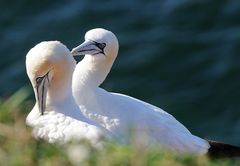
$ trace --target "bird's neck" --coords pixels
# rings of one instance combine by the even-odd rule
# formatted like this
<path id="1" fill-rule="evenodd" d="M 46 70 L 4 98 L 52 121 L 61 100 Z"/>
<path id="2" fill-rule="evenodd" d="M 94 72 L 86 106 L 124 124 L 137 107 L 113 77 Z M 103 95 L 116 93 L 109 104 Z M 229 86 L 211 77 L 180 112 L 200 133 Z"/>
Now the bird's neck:
<path id="1" fill-rule="evenodd" d="M 85 55 L 84 59 L 78 63 L 76 68 L 74 72 L 73 81 L 73 88 L 83 90 L 83 88 L 86 89 L 94 89 L 100 86 L 107 76 L 110 71 L 114 60 L 110 60 L 104 59 L 106 60 L 100 59 L 93 59 L 95 58 L 91 56 L 93 55 Z"/>
<path id="2" fill-rule="evenodd" d="M 83 116 L 79 110 L 79 108 L 75 101 L 73 97 L 72 90 L 72 78 L 73 72 L 75 68 L 75 64 L 71 64 L 73 65 L 71 66 L 60 67 L 59 69 L 54 70 L 54 75 L 49 86 L 47 97 L 47 99 L 46 108 L 49 108 L 49 111 L 54 111 L 79 120 L 83 120 L 87 121 L 85 117 Z"/>
<path id="3" fill-rule="evenodd" d="M 55 105 L 63 102 L 72 95 L 72 89 L 71 91 L 72 81 L 72 76 L 75 66 L 76 65 L 70 67 L 66 66 L 63 66 L 55 69 L 54 72 L 53 78 L 52 78 L 48 89 L 47 98 L 48 104 Z"/>

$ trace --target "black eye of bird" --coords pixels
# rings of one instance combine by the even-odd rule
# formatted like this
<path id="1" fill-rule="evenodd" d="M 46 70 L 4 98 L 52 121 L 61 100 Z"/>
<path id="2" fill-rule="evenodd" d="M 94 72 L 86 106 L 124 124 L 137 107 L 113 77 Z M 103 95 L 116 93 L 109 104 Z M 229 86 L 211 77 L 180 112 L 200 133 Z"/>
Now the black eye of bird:
<path id="1" fill-rule="evenodd" d="M 96 43 L 96 46 L 102 50 L 106 47 L 106 43 Z"/>
<path id="2" fill-rule="evenodd" d="M 36 79 L 36 83 L 39 84 L 41 83 L 44 77 L 37 77 Z"/>

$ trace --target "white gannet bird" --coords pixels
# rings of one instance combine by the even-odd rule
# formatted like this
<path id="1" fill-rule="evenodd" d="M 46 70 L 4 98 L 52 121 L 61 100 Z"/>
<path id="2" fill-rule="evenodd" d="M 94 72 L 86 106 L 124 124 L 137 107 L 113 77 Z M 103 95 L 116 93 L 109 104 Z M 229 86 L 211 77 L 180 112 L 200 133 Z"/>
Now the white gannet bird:
<path id="1" fill-rule="evenodd" d="M 36 99 L 36 103 L 32 110 L 26 118 L 26 123 L 33 128 L 33 134 L 35 137 L 44 139 L 51 143 L 56 142 L 63 143 L 72 140 L 88 139 L 92 144 L 98 144 L 103 134 L 102 127 L 97 126 L 96 123 L 82 115 L 73 97 L 71 88 L 72 84 L 72 76 L 76 63 L 69 50 L 64 45 L 57 41 L 45 41 L 38 44 L 29 51 L 26 56 L 26 65 L 27 73 L 33 87 Z"/>
<path id="2" fill-rule="evenodd" d="M 118 53 L 118 41 L 115 35 L 111 32 L 104 29 L 99 28 L 88 31 L 85 35 L 85 42 L 75 48 L 70 52 L 74 55 L 86 55 L 77 65 L 73 75 L 73 94 L 75 99 L 80 107 L 82 112 L 91 119 L 101 124 L 103 127 L 112 132 L 120 139 L 122 138 L 126 140 L 134 133 L 138 139 L 146 138 L 151 141 L 157 143 L 163 147 L 179 153 L 189 153 L 198 155 L 213 151 L 217 148 L 213 144 L 219 145 L 220 143 L 213 142 L 205 140 L 194 135 L 171 115 L 159 108 L 150 104 L 126 95 L 108 92 L 98 86 L 105 80 L 105 79 L 109 72 Z M 237 154 L 240 155 L 240 149 Z"/>

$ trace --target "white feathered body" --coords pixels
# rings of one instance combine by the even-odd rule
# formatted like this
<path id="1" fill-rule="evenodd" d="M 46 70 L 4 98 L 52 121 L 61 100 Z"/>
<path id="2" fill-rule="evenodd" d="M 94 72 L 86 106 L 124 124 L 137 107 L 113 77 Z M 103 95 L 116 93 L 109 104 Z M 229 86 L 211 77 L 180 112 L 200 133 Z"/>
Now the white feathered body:
<path id="1" fill-rule="evenodd" d="M 204 154 L 208 151 L 209 145 L 206 141 L 198 137 L 193 135 L 179 122 L 171 115 L 159 108 L 137 99 L 125 95 L 114 93 L 110 93 L 98 87 L 95 91 L 88 91 L 88 93 L 81 93 L 83 94 L 76 93 L 74 94 L 78 95 L 77 102 L 85 115 L 99 123 L 105 128 L 110 131 L 116 136 L 118 140 L 128 142 L 130 138 L 139 142 L 144 143 L 145 140 L 147 144 L 158 144 L 166 148 L 177 152 L 184 153 Z"/>
<path id="2" fill-rule="evenodd" d="M 55 143 L 56 142 L 61 143 L 65 143 L 69 141 L 76 140 L 87 140 L 94 145 L 97 145 L 103 136 L 109 137 L 109 133 L 103 128 L 99 125 L 91 120 L 90 120 L 83 116 L 75 102 L 74 101 L 72 96 L 68 96 L 65 101 L 57 104 L 53 104 L 47 105 L 44 115 L 41 115 L 36 104 L 32 110 L 29 114 L 26 119 L 26 123 L 33 128 L 33 133 L 34 137 L 43 139 L 51 143 Z"/>
<path id="3" fill-rule="evenodd" d="M 132 141 L 131 139 L 147 145 L 154 144 L 159 145 L 165 148 L 181 153 L 203 154 L 207 152 L 209 148 L 209 145 L 207 141 L 191 134 L 186 127 L 179 122 L 171 115 L 159 108 L 145 102 L 126 95 L 115 93 L 111 93 L 94 85 L 95 82 L 101 83 L 105 78 L 101 76 L 104 70 L 104 66 L 98 69 L 94 68 L 94 62 L 90 57 L 86 57 L 80 62 L 79 62 L 73 74 L 73 95 L 80 109 L 84 115 L 98 123 L 113 134 L 119 141 L 124 142 Z"/>

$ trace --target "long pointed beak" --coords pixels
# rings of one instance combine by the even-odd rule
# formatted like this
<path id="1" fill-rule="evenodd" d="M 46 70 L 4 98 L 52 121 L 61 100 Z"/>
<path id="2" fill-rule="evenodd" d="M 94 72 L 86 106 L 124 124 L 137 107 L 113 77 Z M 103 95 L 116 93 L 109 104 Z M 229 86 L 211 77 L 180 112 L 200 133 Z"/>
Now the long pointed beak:
<path id="1" fill-rule="evenodd" d="M 80 45 L 74 48 L 73 48 L 71 52 L 73 56 L 80 55 L 90 54 L 93 55 L 100 53 L 102 53 L 102 50 L 100 49 L 96 46 L 96 42 L 89 40 L 87 40 Z"/>
<path id="2" fill-rule="evenodd" d="M 46 99 L 48 87 L 49 86 L 48 73 L 42 77 L 40 77 L 36 78 L 40 80 L 37 80 L 37 84 L 35 88 L 34 87 L 35 91 L 36 101 L 38 105 L 39 110 L 42 116 L 44 114 L 46 105 Z"/>

